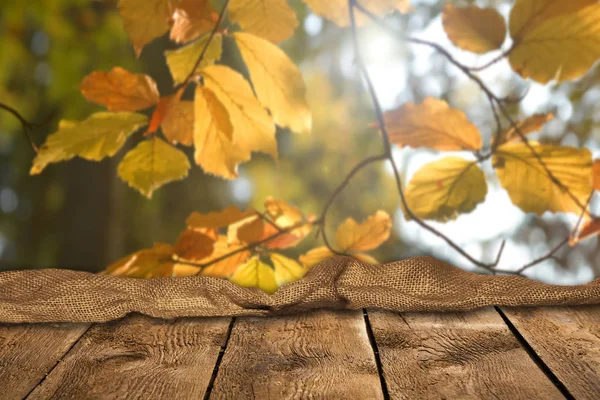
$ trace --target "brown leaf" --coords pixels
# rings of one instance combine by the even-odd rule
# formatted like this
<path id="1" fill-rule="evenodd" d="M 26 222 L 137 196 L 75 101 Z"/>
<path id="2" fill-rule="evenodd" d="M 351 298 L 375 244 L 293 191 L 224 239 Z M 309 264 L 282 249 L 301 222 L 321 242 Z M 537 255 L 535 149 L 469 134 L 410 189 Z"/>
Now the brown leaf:
<path id="1" fill-rule="evenodd" d="M 180 0 L 174 12 L 172 18 L 172 25 L 170 35 L 170 39 L 178 43 L 185 43 L 197 38 L 203 34 L 213 29 L 218 19 L 218 15 L 215 11 L 209 0 Z"/>
<path id="2" fill-rule="evenodd" d="M 196 212 L 191 213 L 186 220 L 186 224 L 191 228 L 214 228 L 216 229 L 224 227 L 241 220 L 250 216 L 255 215 L 256 211 L 252 209 L 242 211 L 233 205 L 218 212 L 212 212 L 207 214 L 203 214 Z"/>
<path id="3" fill-rule="evenodd" d="M 120 67 L 116 67 L 108 72 L 96 71 L 85 77 L 80 86 L 81 92 L 89 101 L 106 106 L 109 110 L 116 111 L 128 111 L 132 112 L 148 108 L 155 105 L 159 102 L 159 93 L 156 84 L 152 78 L 144 74 L 134 74 Z"/>
<path id="4" fill-rule="evenodd" d="M 178 239 L 173 248 L 173 252 L 182 259 L 195 261 L 203 259 L 211 255 L 213 251 L 215 240 L 204 233 L 193 229 L 187 229 L 180 234 Z"/>

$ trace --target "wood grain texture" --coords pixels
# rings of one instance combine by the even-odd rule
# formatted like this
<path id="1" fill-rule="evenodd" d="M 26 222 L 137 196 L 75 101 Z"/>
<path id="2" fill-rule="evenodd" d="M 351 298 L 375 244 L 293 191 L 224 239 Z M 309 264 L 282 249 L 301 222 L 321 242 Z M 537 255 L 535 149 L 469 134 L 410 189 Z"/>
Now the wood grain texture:
<path id="1" fill-rule="evenodd" d="M 392 399 L 442 399 L 446 398 L 481 399 L 563 399 L 560 392 L 537 366 L 510 331 L 498 313 L 494 309 L 488 308 L 468 313 L 401 314 L 379 311 L 368 311 L 369 319 L 380 355 L 383 373 Z"/>
<path id="2" fill-rule="evenodd" d="M 580 306 L 578 307 L 509 308 L 502 308 L 503 312 L 537 354 L 576 399 L 600 399 L 600 306 Z"/>
<path id="3" fill-rule="evenodd" d="M 1 324 L 0 329 L 0 398 L 9 400 L 14 399 L 22 399 L 35 387 L 69 350 L 88 328 L 90 324 L 33 324 L 7 325 Z"/>
<path id="4" fill-rule="evenodd" d="M 227 333 L 230 318 L 161 320 L 153 319 L 139 315 L 133 315 L 120 321 L 92 326 L 52 372 L 31 394 L 31 399 L 187 399 L 202 398 L 210 380 L 216 360 Z"/>
<path id="5" fill-rule="evenodd" d="M 239 318 L 235 323 L 211 395 L 210 399 L 355 399 L 382 399 L 382 391 L 374 356 L 367 333 L 362 312 L 334 312 L 322 310 L 305 314 L 274 318 Z"/>

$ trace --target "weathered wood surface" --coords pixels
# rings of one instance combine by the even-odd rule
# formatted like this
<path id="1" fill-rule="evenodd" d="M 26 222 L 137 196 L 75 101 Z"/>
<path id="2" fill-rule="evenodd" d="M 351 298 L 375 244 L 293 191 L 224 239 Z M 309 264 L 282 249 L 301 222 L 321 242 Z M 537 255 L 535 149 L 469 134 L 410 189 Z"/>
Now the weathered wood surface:
<path id="1" fill-rule="evenodd" d="M 367 333 L 362 312 L 344 312 L 318 311 L 306 314 L 279 318 L 248 318 L 236 320 L 211 394 L 211 399 L 349 399 L 382 399 L 383 395 L 374 354 Z"/>
<path id="2" fill-rule="evenodd" d="M 278 399 L 282 398 L 367 399 L 452 399 L 456 398 L 543 399 L 565 398 L 600 399 L 600 307 L 574 307 L 570 308 L 505 309 L 500 313 L 491 308 L 467 313 L 401 314 L 369 310 L 367 324 L 362 312 L 319 311 L 276 318 L 225 318 L 161 320 L 135 315 L 107 324 L 83 325 L 0 325 L 0 399 L 135 399 Z"/>
<path id="3" fill-rule="evenodd" d="M 391 397 L 399 399 L 463 398 L 498 399 L 559 399 L 564 398 L 558 390 L 535 364 L 494 309 L 488 308 L 470 313 L 422 314 L 401 314 L 386 312 L 369 312 L 369 318 L 381 360 L 383 373 Z"/>
<path id="4" fill-rule="evenodd" d="M 61 398 L 84 399 L 201 399 L 209 384 L 218 355 L 226 337 L 230 319 L 180 319 L 171 321 L 159 320 L 136 315 L 120 321 L 92 326 L 60 363 L 32 393 L 30 399 L 56 399 Z"/>
<path id="5" fill-rule="evenodd" d="M 29 324 L 27 325 L 0 325 L 0 398 L 8 400 L 23 398 L 35 388 L 46 375 L 63 357 L 85 332 L 90 324 Z"/>
<path id="6" fill-rule="evenodd" d="M 600 399 L 600 306 L 582 306 L 578 307 L 515 308 L 503 308 L 502 310 L 514 326 L 545 364 L 566 388 L 571 395 L 578 399 Z"/>

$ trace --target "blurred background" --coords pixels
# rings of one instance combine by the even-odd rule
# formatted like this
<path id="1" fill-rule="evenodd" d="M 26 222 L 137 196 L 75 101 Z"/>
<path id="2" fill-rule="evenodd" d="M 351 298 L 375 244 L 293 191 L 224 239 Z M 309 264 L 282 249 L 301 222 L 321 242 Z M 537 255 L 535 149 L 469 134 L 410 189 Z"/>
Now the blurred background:
<path id="1" fill-rule="evenodd" d="M 123 155 L 139 138 L 133 140 L 113 158 L 96 164 L 78 159 L 50 166 L 40 176 L 28 176 L 33 154 L 16 119 L 4 112 L 0 113 L 0 270 L 54 267 L 98 271 L 126 254 L 151 246 L 154 241 L 173 242 L 184 227 L 185 218 L 191 211 L 210 212 L 232 205 L 260 207 L 269 194 L 298 206 L 306 213 L 319 214 L 328 196 L 357 162 L 382 150 L 380 137 L 368 124 L 376 119 L 355 65 L 350 32 L 316 16 L 299 0 L 288 0 L 301 21 L 294 36 L 280 45 L 301 68 L 308 86 L 308 97 L 313 113 L 314 131 L 309 137 L 279 130 L 280 164 L 260 155 L 241 167 L 241 178 L 232 182 L 205 175 L 199 167 L 193 167 L 187 180 L 166 185 L 149 201 L 117 178 L 116 168 Z M 94 70 L 107 70 L 115 66 L 152 75 L 162 93 L 169 93 L 173 85 L 162 52 L 177 47 L 164 36 L 146 47 L 137 61 L 122 26 L 115 1 L 63 0 L 4 1 L 0 6 L 0 101 L 19 110 L 28 120 L 45 123 L 33 133 L 38 145 L 56 129 L 59 119 L 81 120 L 101 108 L 86 101 L 77 89 L 82 78 Z M 398 42 L 372 24 L 360 29 L 361 46 L 384 109 L 391 109 L 408 101 L 420 102 L 427 96 L 443 97 L 454 107 L 464 110 L 483 133 L 487 145 L 495 126 L 487 101 L 472 82 L 430 49 Z M 488 165 L 489 191 L 486 201 L 473 212 L 447 224 L 433 224 L 477 258 L 492 262 L 503 239 L 508 241 L 500 267 L 515 269 L 548 252 L 568 234 L 578 217 L 559 214 L 540 217 L 522 214 L 500 187 L 493 171 Z M 515 118 L 539 112 L 554 112 L 556 117 L 536 137 L 555 144 L 589 147 L 596 157 L 600 151 L 600 70 L 595 68 L 579 82 L 545 86 L 522 81 L 503 60 L 480 75 L 499 96 L 517 96 L 528 90 L 522 103 L 511 107 Z M 382 208 L 394 216 L 394 233 L 388 242 L 372 254 L 384 262 L 425 254 L 432 255 L 466 269 L 474 268 L 438 239 L 403 218 L 388 165 L 382 164 L 369 167 L 357 176 L 335 204 L 328 219 L 331 232 L 347 216 L 360 220 Z M 600 275 L 600 253 L 596 237 L 569 249 L 528 272 L 532 278 L 562 284 L 584 283 Z M 412 0 L 414 13 L 386 18 L 398 31 L 443 44 L 459 61 L 472 66 L 482 65 L 497 55 L 474 56 L 452 47 L 442 28 L 440 16 L 445 0 Z M 395 149 L 405 182 L 424 164 L 440 157 L 436 152 Z M 454 5 L 496 6 L 507 18 L 513 1 L 453 1 Z M 242 69 L 231 42 L 225 42 L 223 63 Z M 312 234 L 291 255 L 295 257 L 315 245 Z M 212 1 L 220 10 L 221 0 Z M 596 201 L 591 206 L 598 212 Z"/>

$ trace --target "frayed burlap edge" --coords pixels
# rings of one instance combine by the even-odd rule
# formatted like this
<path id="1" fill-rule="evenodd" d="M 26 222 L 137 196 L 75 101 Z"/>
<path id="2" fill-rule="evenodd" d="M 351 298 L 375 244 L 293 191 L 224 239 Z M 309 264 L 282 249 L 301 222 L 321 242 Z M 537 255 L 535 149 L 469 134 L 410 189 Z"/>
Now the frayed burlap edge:
<path id="1" fill-rule="evenodd" d="M 349 309 L 376 308 L 400 312 L 449 311 L 467 310 L 491 305 L 508 306 L 534 306 L 600 304 L 600 279 L 581 286 L 561 286 L 545 284 L 522 277 L 480 275 L 467 272 L 431 257 L 420 257 L 379 265 L 369 265 L 348 257 L 336 257 L 323 262 L 313 268 L 302 280 L 285 285 L 271 296 L 257 289 L 243 288 L 222 279 L 206 277 L 160 278 L 147 280 L 97 275 L 89 273 L 55 269 L 41 270 L 13 271 L 0 273 L 0 322 L 9 323 L 50 322 L 103 322 L 120 318 L 133 311 L 158 318 L 229 316 L 262 316 L 299 312 L 317 308 Z"/>

